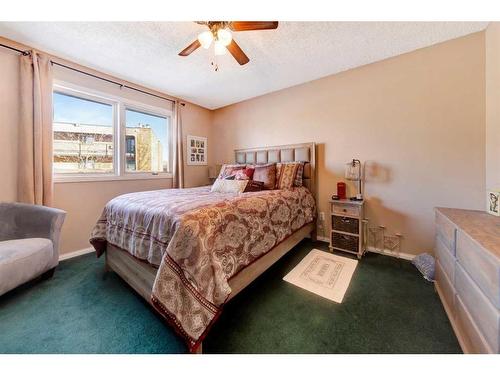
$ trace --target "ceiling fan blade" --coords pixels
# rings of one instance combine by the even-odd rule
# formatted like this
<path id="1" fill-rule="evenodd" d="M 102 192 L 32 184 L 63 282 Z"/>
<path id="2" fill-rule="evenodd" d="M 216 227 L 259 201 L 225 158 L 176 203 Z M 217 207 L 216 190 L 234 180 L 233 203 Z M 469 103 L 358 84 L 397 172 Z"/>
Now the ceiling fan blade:
<path id="1" fill-rule="evenodd" d="M 233 39 L 230 44 L 226 47 L 227 49 L 240 65 L 243 65 L 249 62 L 249 59 L 239 46 Z"/>
<path id="2" fill-rule="evenodd" d="M 178 56 L 188 56 L 198 48 L 202 45 L 201 44 L 198 40 L 196 40 L 178 54 L 180 55 Z"/>
<path id="3" fill-rule="evenodd" d="M 278 21 L 232 21 L 230 24 L 230 29 L 234 31 L 244 31 L 261 30 L 276 29 L 278 26 Z"/>

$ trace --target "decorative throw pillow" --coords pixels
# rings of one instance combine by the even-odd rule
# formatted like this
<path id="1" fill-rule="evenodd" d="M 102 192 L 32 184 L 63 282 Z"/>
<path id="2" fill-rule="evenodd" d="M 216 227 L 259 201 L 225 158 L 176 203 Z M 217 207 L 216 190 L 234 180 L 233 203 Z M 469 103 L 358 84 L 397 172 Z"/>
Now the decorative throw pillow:
<path id="1" fill-rule="evenodd" d="M 302 162 L 288 162 L 284 163 L 277 163 L 276 182 L 276 189 L 289 189 L 295 186 L 302 186 L 302 181 L 304 165 Z"/>
<path id="2" fill-rule="evenodd" d="M 233 175 L 239 170 L 245 169 L 246 165 L 236 164 L 223 164 L 221 168 L 220 172 L 218 176 L 218 179 L 225 179 L 230 176 Z"/>
<path id="3" fill-rule="evenodd" d="M 253 165 L 254 170 L 253 179 L 255 181 L 259 181 L 263 182 L 263 189 L 274 189 L 276 182 L 276 166 L 275 162 L 270 164 L 260 165 Z"/>
<path id="4" fill-rule="evenodd" d="M 246 187 L 248 183 L 248 180 L 234 180 L 220 179 L 216 179 L 213 185 L 212 184 L 211 192 L 224 193 L 233 193 L 238 194 L 244 192 Z"/>
<path id="5" fill-rule="evenodd" d="M 265 188 L 263 186 L 264 184 L 264 183 L 260 181 L 249 180 L 244 192 L 254 192 L 261 191 Z"/>
<path id="6" fill-rule="evenodd" d="M 236 171 L 234 176 L 236 180 L 249 180 L 251 179 L 246 172 L 246 169 L 241 169 Z"/>
<path id="7" fill-rule="evenodd" d="M 249 166 L 247 165 L 245 169 L 244 168 L 245 173 L 249 178 L 250 180 L 253 179 L 254 172 L 255 170 L 253 166 Z"/>

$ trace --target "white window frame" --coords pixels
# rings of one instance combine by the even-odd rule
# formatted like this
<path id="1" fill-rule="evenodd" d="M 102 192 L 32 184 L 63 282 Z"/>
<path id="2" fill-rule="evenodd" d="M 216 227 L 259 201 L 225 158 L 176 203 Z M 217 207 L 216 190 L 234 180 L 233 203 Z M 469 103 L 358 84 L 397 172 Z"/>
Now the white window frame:
<path id="1" fill-rule="evenodd" d="M 55 81 L 53 85 L 53 92 L 59 92 L 63 94 L 112 105 L 113 109 L 113 173 L 74 173 L 70 174 L 54 173 L 53 177 L 54 183 L 79 182 L 108 181 L 126 180 L 159 179 L 172 178 L 172 148 L 173 144 L 172 121 L 174 121 L 174 113 L 169 109 L 148 105 L 121 97 L 104 93 L 65 82 L 59 81 Z M 125 164 L 126 144 L 125 130 L 126 126 L 126 122 L 125 113 L 126 109 L 142 112 L 149 114 L 168 118 L 167 140 L 169 148 L 168 159 L 169 172 L 127 172 Z"/>

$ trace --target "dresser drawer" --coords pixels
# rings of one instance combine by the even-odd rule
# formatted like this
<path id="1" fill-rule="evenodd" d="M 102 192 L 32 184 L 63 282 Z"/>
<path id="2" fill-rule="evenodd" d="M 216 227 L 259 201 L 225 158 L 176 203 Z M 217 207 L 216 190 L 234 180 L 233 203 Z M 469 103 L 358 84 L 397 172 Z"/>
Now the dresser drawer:
<path id="1" fill-rule="evenodd" d="M 493 353 L 492 349 L 490 348 L 485 339 L 472 319 L 471 315 L 467 310 L 459 296 L 456 296 L 456 310 L 455 323 L 459 332 L 464 345 L 470 354 L 471 353 L 478 354 Z"/>
<path id="2" fill-rule="evenodd" d="M 359 233 L 359 220 L 360 219 L 341 216 L 332 216 L 332 229 L 345 232 L 357 234 Z"/>
<path id="3" fill-rule="evenodd" d="M 346 215 L 358 217 L 360 216 L 360 207 L 361 206 L 349 204 L 335 203 L 333 205 L 333 210 L 332 208 L 333 213 L 341 215 Z"/>
<path id="4" fill-rule="evenodd" d="M 462 231 L 458 231 L 457 236 L 457 262 L 467 271 L 470 276 L 478 285 L 483 292 L 497 308 L 500 308 L 500 263 L 489 253 Z"/>
<path id="5" fill-rule="evenodd" d="M 444 245 L 450 250 L 453 255 L 455 255 L 456 235 L 456 229 L 455 225 L 444 216 L 440 212 L 436 211 L 436 217 L 435 215 L 436 224 L 436 228 L 437 234 L 441 235 Z"/>
<path id="6" fill-rule="evenodd" d="M 435 241 L 435 255 L 443 269 L 446 274 L 453 285 L 455 278 L 455 264 L 456 260 L 454 256 L 450 252 L 448 248 L 444 244 L 442 238 L 438 233 Z"/>
<path id="7" fill-rule="evenodd" d="M 455 278 L 455 282 L 456 292 L 480 332 L 494 352 L 500 350 L 500 312 L 493 306 L 489 300 L 481 291 L 464 269 L 457 263 Z"/>
<path id="8" fill-rule="evenodd" d="M 448 278 L 444 272 L 439 260 L 437 260 L 435 268 L 435 281 L 440 293 L 440 297 L 445 301 L 441 301 L 446 305 L 447 312 L 452 315 L 449 319 L 453 319 L 455 312 L 455 291 L 453 286 Z"/>

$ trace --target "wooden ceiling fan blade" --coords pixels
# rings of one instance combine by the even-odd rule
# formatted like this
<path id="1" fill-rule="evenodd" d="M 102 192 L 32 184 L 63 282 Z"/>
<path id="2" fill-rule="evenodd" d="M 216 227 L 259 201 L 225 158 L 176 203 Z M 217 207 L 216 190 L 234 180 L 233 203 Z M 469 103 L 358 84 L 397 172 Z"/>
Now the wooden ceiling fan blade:
<path id="1" fill-rule="evenodd" d="M 230 44 L 226 47 L 227 49 L 240 65 L 243 65 L 249 62 L 249 59 L 239 46 L 233 39 Z"/>
<path id="2" fill-rule="evenodd" d="M 244 31 L 261 30 L 276 29 L 278 26 L 278 21 L 232 21 L 230 24 L 230 29 L 234 31 Z"/>
<path id="3" fill-rule="evenodd" d="M 198 48 L 202 45 L 201 44 L 198 40 L 196 40 L 178 54 L 180 55 L 178 56 L 188 56 Z"/>

